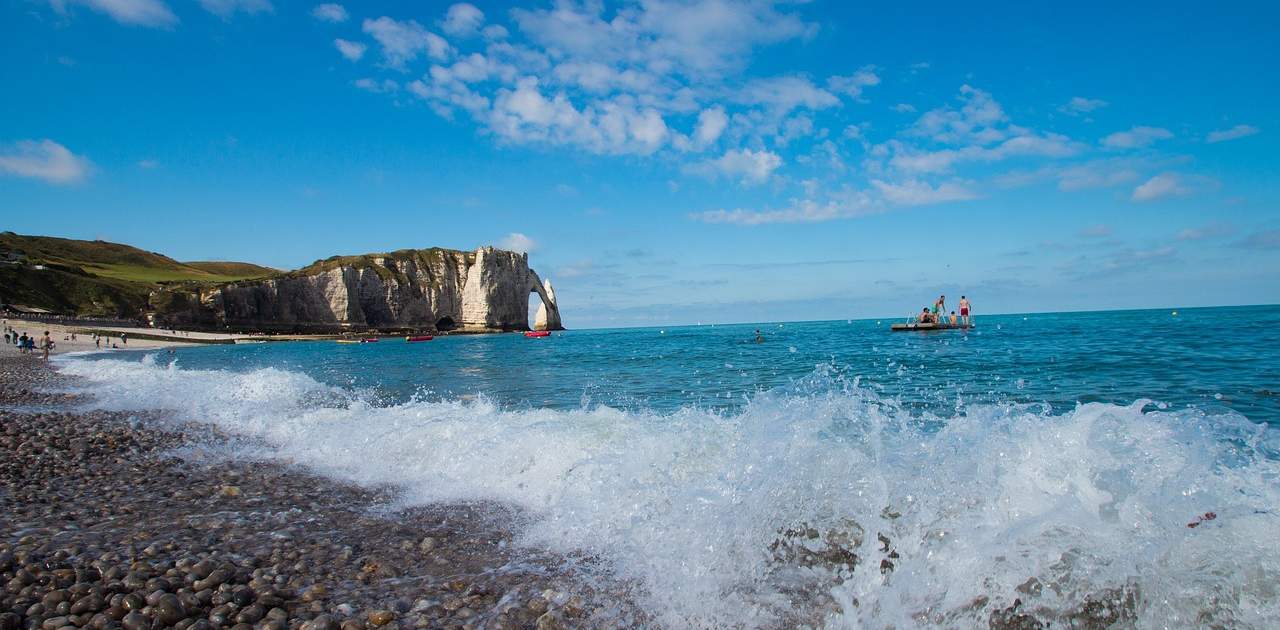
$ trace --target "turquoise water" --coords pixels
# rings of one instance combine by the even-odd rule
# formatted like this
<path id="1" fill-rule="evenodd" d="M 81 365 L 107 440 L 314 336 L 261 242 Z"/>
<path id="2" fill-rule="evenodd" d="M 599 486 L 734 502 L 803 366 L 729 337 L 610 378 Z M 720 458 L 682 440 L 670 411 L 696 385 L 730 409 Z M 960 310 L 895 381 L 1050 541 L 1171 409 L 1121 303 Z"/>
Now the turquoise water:
<path id="1" fill-rule="evenodd" d="M 341 480 L 398 486 L 407 505 L 480 500 L 519 507 L 511 526 L 519 545 L 599 559 L 573 568 L 585 580 L 599 572 L 617 581 L 665 627 L 825 626 L 830 627 L 976 627 L 1017 598 L 1041 621 L 1061 626 L 1087 602 L 1128 598 L 1136 627 L 1280 627 L 1280 374 L 1280 307 L 1255 307 L 980 317 L 973 332 L 890 333 L 890 320 L 570 331 L 539 340 L 516 335 L 456 336 L 413 345 L 394 338 L 374 344 L 272 343 L 63 358 L 61 368 L 78 376 L 94 407 L 125 411 L 161 409 L 253 438 L 236 456 L 280 458 Z M 860 557 L 856 569 L 841 563 L 841 549 Z M 880 549 L 880 535 L 892 540 L 892 557 Z M 1208 511 L 1217 518 L 1188 528 Z M 811 528 L 817 537 L 788 535 Z"/>
<path id="2" fill-rule="evenodd" d="M 670 411 L 682 406 L 737 410 L 754 394 L 790 384 L 821 369 L 853 379 L 905 404 L 940 411 L 980 402 L 1046 403 L 1059 411 L 1087 401 L 1127 404 L 1139 398 L 1214 411 L 1233 410 L 1259 422 L 1280 423 L 1280 306 L 1170 310 L 987 316 L 973 332 L 889 333 L 890 319 L 557 332 L 551 339 L 527 339 L 519 335 L 452 336 L 410 345 L 395 337 L 375 344 L 350 345 L 328 342 L 242 345 L 179 350 L 177 355 L 183 368 L 246 370 L 275 366 L 303 372 L 325 383 L 369 391 L 384 404 L 402 403 L 415 395 L 444 399 L 482 394 L 503 405 L 573 409 L 588 401 L 622 408 Z M 753 344 L 757 328 L 766 342 Z"/>

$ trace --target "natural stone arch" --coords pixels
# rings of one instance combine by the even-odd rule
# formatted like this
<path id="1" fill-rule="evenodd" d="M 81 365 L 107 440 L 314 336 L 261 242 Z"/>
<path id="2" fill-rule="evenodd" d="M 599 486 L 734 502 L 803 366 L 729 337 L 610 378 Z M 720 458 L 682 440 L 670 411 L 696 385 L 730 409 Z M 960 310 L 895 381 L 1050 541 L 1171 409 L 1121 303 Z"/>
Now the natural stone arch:
<path id="1" fill-rule="evenodd" d="M 533 330 L 563 330 L 560 314 L 552 285 L 550 280 L 542 281 L 533 270 L 529 270 L 530 284 L 529 293 L 538 295 L 541 303 L 536 313 Z"/>
<path id="2" fill-rule="evenodd" d="M 436 331 L 447 331 L 452 330 L 458 327 L 457 322 L 451 317 L 446 315 L 438 319 L 435 324 Z"/>

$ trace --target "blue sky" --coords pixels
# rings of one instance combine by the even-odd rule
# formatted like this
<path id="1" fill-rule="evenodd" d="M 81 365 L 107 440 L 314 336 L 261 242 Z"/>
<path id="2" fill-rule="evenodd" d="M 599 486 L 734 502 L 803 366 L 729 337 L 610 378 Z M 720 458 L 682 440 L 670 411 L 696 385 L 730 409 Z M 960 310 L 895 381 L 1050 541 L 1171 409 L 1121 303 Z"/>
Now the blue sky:
<path id="1" fill-rule="evenodd" d="M 7 0 L 1 5 L 0 196 L 4 230 L 125 242 L 183 259 L 243 260 L 290 269 L 330 255 L 412 247 L 497 245 L 529 249 L 533 267 L 554 281 L 568 327 L 899 316 L 915 311 L 939 293 L 970 295 L 979 313 L 1280 302 L 1280 142 L 1280 9 L 1268 4 L 1116 3 L 860 6 L 843 2 L 688 1 L 326 4 L 259 0 Z"/>

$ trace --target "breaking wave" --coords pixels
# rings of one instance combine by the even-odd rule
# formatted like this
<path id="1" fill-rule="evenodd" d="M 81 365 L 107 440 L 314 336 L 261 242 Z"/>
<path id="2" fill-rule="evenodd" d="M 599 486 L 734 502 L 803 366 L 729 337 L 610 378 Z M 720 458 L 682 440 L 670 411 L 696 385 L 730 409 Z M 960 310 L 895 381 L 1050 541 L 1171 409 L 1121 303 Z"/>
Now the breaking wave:
<path id="1" fill-rule="evenodd" d="M 717 412 L 693 407 L 653 414 L 592 405 L 571 411 L 503 408 L 485 399 L 410 402 L 381 407 L 364 394 L 325 385 L 300 372 L 268 368 L 240 373 L 132 361 L 70 358 L 62 369 L 81 378 L 96 407 L 122 411 L 163 409 L 265 442 L 273 456 L 299 463 L 326 475 L 363 484 L 395 484 L 410 503 L 493 501 L 519 506 L 533 517 L 519 529 L 522 545 L 596 556 L 660 624 L 673 627 L 792 625 L 843 627 L 973 626 L 1031 616 L 1043 622 L 1151 627 L 1198 625 L 1276 627 L 1280 621 L 1280 435 L 1237 414 L 1170 408 L 1143 399 L 1126 406 L 1092 403 L 1055 415 L 1044 405 L 964 406 L 949 417 L 913 412 L 823 368 L 791 386 L 755 395 L 739 412 Z"/>

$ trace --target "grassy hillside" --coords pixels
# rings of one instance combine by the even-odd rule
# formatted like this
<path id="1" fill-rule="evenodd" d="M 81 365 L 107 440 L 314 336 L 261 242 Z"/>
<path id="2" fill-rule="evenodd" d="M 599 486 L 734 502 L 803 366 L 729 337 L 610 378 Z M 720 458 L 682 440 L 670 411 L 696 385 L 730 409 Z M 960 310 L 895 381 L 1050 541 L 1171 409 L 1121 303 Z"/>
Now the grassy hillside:
<path id="1" fill-rule="evenodd" d="M 0 303 L 38 307 L 65 314 L 120 317 L 135 317 L 145 312 L 149 295 L 166 283 L 218 283 L 274 275 L 277 271 L 249 263 L 219 262 L 182 263 L 163 255 L 116 243 L 21 235 L 5 231 L 0 236 Z"/>
<path id="2" fill-rule="evenodd" d="M 274 270 L 247 263 L 198 263 L 194 265 L 179 262 L 161 254 L 146 251 L 126 245 L 101 241 L 88 241 L 38 236 L 27 236 L 6 232 L 0 234 L 0 253 L 19 252 L 30 264 L 49 264 L 72 268 L 78 268 L 95 277 L 146 283 L 182 281 L 223 282 L 274 274 Z"/>
<path id="3" fill-rule="evenodd" d="M 229 281 L 267 277 L 281 273 L 279 270 L 250 263 L 223 261 L 188 261 L 183 264 L 226 279 Z"/>

